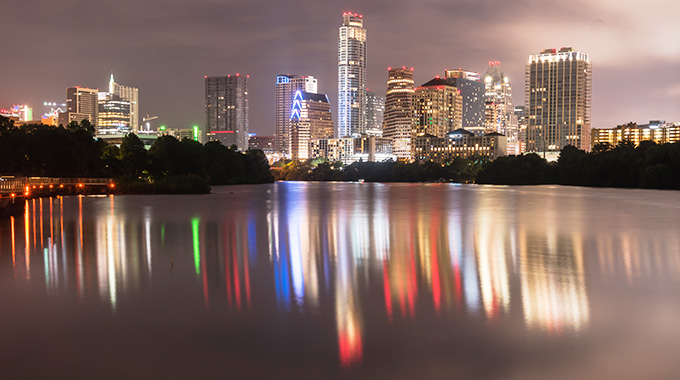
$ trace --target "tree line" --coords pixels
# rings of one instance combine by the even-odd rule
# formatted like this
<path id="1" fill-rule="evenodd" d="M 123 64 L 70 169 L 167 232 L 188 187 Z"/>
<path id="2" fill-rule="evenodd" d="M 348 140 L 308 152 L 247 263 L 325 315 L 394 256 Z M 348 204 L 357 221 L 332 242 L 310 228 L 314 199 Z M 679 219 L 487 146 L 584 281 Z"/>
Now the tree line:
<path id="1" fill-rule="evenodd" d="M 272 170 L 276 180 L 324 181 L 409 182 L 448 182 L 511 185 L 527 185 L 554 184 L 580 186 L 669 189 L 680 189 L 680 143 L 657 144 L 651 141 L 643 141 L 636 147 L 630 142 L 623 142 L 613 147 L 608 144 L 597 144 L 590 153 L 571 146 L 563 147 L 557 162 L 549 162 L 534 153 L 517 156 L 500 157 L 490 162 L 479 158 L 456 158 L 442 165 L 430 161 L 406 163 L 402 162 L 356 162 L 347 166 L 339 162 L 330 162 L 319 159 L 300 161 L 279 161 L 273 165 Z"/>
<path id="2" fill-rule="evenodd" d="M 209 185 L 246 184 L 273 182 L 266 156 L 259 149 L 240 152 L 234 147 L 227 147 L 219 142 L 209 142 L 204 145 L 189 139 L 178 140 L 171 136 L 160 136 L 148 150 L 135 134 L 126 135 L 119 147 L 94 137 L 94 127 L 86 120 L 71 123 L 65 127 L 33 124 L 16 127 L 9 118 L 0 117 L 0 172 L 4 175 L 53 177 L 75 177 L 114 178 L 121 191 L 147 193 L 192 193 L 209 192 Z"/>
<path id="3" fill-rule="evenodd" d="M 501 157 L 485 165 L 478 175 L 476 182 L 486 184 L 526 185 L 531 184 L 554 184 L 580 186 L 601 187 L 670 189 L 680 189 L 680 143 L 672 143 L 658 144 L 652 141 L 643 141 L 637 147 L 629 141 L 625 141 L 613 147 L 608 144 L 597 144 L 590 153 L 571 146 L 563 148 L 557 162 L 548 162 L 535 154 Z"/>
<path id="4" fill-rule="evenodd" d="M 355 162 L 349 165 L 344 165 L 340 162 L 332 162 L 322 159 L 312 159 L 301 161 L 293 161 L 289 160 L 276 162 L 271 168 L 276 180 L 318 181 L 355 181 L 362 180 L 370 182 L 448 182 L 469 183 L 473 182 L 486 161 L 478 158 L 457 158 L 443 165 L 429 161 L 405 163 L 400 161 L 372 162 Z"/>

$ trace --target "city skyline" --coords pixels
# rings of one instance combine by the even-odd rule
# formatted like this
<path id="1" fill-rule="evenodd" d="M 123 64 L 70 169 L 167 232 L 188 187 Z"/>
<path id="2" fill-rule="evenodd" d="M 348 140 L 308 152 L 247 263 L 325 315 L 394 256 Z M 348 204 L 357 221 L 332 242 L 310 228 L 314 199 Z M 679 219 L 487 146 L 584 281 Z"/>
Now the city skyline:
<path id="1" fill-rule="evenodd" d="M 0 29 L 8 35 L 19 36 L 13 52 L 22 59 L 7 60 L 0 75 L 4 90 L 0 94 L 0 105 L 27 104 L 35 108 L 52 99 L 63 99 L 64 88 L 77 85 L 105 89 L 105 77 L 113 70 L 120 82 L 139 88 L 142 94 L 140 115 L 158 114 L 165 123 L 175 128 L 203 124 L 203 76 L 217 76 L 238 72 L 251 75 L 251 131 L 263 135 L 274 135 L 274 97 L 271 83 L 280 72 L 301 73 L 319 78 L 319 92 L 328 94 L 336 118 L 337 30 L 339 15 L 348 11 L 364 14 L 369 34 L 367 86 L 383 97 L 385 90 L 385 71 L 387 67 L 415 67 L 415 85 L 419 86 L 440 73 L 442 68 L 462 68 L 483 73 L 489 60 L 500 61 L 504 72 L 515 86 L 520 86 L 528 56 L 543 49 L 570 46 L 589 54 L 593 63 L 592 128 L 611 128 L 629 121 L 644 122 L 651 119 L 680 120 L 680 50 L 672 40 L 677 28 L 669 17 L 680 5 L 655 0 L 620 10 L 609 0 L 579 6 L 550 2 L 533 3 L 528 1 L 513 5 L 485 1 L 467 4 L 428 2 L 417 5 L 404 2 L 347 3 L 326 5 L 300 1 L 272 6 L 270 12 L 263 14 L 257 4 L 239 2 L 223 5 L 201 1 L 158 8 L 154 1 L 134 6 L 139 12 L 131 14 L 125 0 L 107 6 L 61 7 L 51 3 L 42 7 L 18 2 L 12 7 L 16 14 L 36 14 L 35 18 L 10 18 Z M 79 60 L 76 47 L 95 39 L 108 42 L 105 48 L 90 48 L 87 60 Z M 78 19 L 91 27 L 91 33 L 84 35 L 67 25 Z M 104 14 L 125 16 L 125 22 L 99 23 Z M 474 38 L 453 38 L 469 36 L 481 21 L 488 29 Z M 621 78 L 639 76 L 641 72 L 650 74 L 634 86 Z M 515 90 L 513 104 L 523 104 L 523 92 Z M 305 23 L 293 23 L 288 16 L 297 11 Z M 445 24 L 421 21 L 444 18 L 450 21 Z M 499 29 L 504 31 L 502 40 L 497 37 Z"/>

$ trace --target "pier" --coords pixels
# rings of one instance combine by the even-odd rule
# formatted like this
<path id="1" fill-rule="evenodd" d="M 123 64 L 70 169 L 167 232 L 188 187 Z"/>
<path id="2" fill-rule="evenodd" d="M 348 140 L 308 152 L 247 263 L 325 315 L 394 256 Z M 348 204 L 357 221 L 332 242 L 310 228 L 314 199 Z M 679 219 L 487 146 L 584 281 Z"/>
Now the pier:
<path id="1" fill-rule="evenodd" d="M 63 195 L 79 195 L 106 194 L 112 192 L 115 187 L 112 179 L 106 178 L 63 178 L 41 177 L 0 177 L 0 215 L 20 215 L 24 209 L 25 200 L 38 197 L 47 197 Z"/>

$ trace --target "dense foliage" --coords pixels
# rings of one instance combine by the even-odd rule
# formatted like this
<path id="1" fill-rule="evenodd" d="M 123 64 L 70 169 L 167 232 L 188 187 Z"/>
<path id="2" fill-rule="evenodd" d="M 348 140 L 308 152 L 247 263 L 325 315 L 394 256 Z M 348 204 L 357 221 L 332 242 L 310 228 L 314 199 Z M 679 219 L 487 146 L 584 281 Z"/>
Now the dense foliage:
<path id="1" fill-rule="evenodd" d="M 680 143 L 657 144 L 651 141 L 643 141 L 637 148 L 627 141 L 613 148 L 607 145 L 598 145 L 589 153 L 571 146 L 564 147 L 557 162 L 549 163 L 535 154 L 520 156 L 502 157 L 484 166 L 477 178 L 477 183 L 518 185 L 522 184 L 556 184 L 582 186 L 669 189 L 680 189 Z"/>
<path id="2" fill-rule="evenodd" d="M 204 145 L 190 139 L 178 140 L 171 136 L 160 136 L 148 151 L 141 140 L 134 133 L 125 136 L 120 147 L 110 145 L 99 139 L 94 139 L 94 127 L 86 120 L 63 127 L 40 125 L 25 125 L 17 128 L 9 119 L 0 117 L 0 174 L 7 175 L 57 177 L 99 177 L 114 178 L 122 191 L 145 193 L 186 193 L 209 192 L 209 185 L 265 183 L 274 181 L 265 155 L 260 150 L 252 150 L 242 153 L 233 148 L 228 148 L 218 142 L 210 142 Z"/>
<path id="3" fill-rule="evenodd" d="M 460 158 L 456 158 L 445 165 L 429 162 L 417 162 L 409 163 L 388 161 L 384 162 L 356 162 L 344 167 L 340 162 L 332 163 L 318 159 L 302 161 L 287 161 L 274 164 L 273 172 L 277 180 L 324 181 L 352 181 L 363 180 L 367 182 L 436 182 L 440 181 L 465 183 L 474 181 L 477 174 L 482 167 L 483 162 L 479 160 Z"/>
<path id="4" fill-rule="evenodd" d="M 599 144 L 589 153 L 569 145 L 563 149 L 557 162 L 549 162 L 535 154 L 502 157 L 490 162 L 471 159 L 457 158 L 443 165 L 431 162 L 357 162 L 345 167 L 340 162 L 332 163 L 317 159 L 304 161 L 281 161 L 273 165 L 274 176 L 279 180 L 325 181 L 408 182 L 431 182 L 442 181 L 464 183 L 476 182 L 482 184 L 523 185 L 554 184 L 581 186 L 671 189 L 680 189 L 680 143 L 660 144 L 645 140 L 637 148 L 627 142 L 614 147 Z"/>

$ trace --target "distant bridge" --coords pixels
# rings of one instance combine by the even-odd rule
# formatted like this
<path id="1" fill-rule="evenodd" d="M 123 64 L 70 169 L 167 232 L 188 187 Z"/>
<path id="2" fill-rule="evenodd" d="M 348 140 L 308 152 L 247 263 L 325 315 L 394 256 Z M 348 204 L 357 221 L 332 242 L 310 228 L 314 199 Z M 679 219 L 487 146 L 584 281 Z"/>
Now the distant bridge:
<path id="1" fill-rule="evenodd" d="M 43 197 L 61 195 L 92 194 L 100 194 L 112 192 L 115 186 L 112 179 L 104 178 L 63 178 L 41 177 L 0 177 L 0 214 L 15 214 L 23 210 L 24 200 L 37 197 Z"/>

